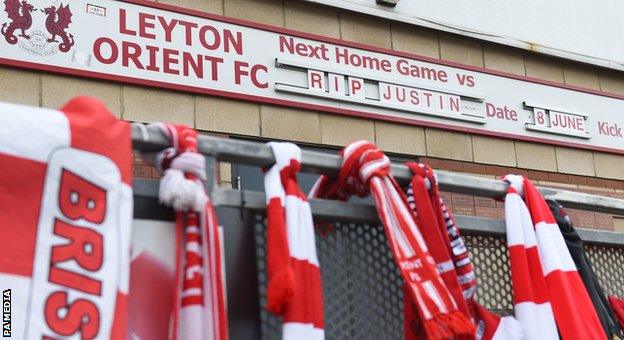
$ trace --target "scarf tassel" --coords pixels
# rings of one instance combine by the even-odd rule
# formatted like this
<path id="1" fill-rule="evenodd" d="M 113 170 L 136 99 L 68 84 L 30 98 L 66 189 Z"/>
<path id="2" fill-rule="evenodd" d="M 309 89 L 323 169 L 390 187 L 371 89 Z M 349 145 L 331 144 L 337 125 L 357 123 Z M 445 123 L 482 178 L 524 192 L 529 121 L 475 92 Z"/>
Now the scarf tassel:
<path id="1" fill-rule="evenodd" d="M 291 266 L 286 267 L 276 273 L 274 273 L 267 287 L 267 305 L 266 307 L 269 312 L 276 314 L 281 315 L 285 306 L 284 302 L 290 299 L 294 295 L 296 283 L 295 274 Z"/>
<path id="2" fill-rule="evenodd" d="M 167 169 L 164 173 L 160 183 L 159 192 L 159 201 L 164 204 L 170 206 L 176 211 L 202 211 L 207 201 L 204 189 L 201 183 L 197 181 L 188 179 L 186 175 L 181 170 L 175 169 Z"/>
<path id="3" fill-rule="evenodd" d="M 457 310 L 444 314 L 439 314 L 430 319 L 423 322 L 424 329 L 430 339 L 440 339 L 449 338 L 454 336 L 473 335 L 475 331 L 474 325 L 468 320 L 462 312 Z"/>

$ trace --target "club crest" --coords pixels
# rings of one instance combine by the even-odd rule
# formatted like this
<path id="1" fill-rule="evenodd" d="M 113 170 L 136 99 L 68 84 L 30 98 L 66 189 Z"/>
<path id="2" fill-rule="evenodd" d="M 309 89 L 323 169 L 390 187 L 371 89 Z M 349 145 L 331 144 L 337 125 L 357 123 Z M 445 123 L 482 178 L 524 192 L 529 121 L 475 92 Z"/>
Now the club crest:
<path id="1" fill-rule="evenodd" d="M 13 45 L 17 45 L 25 51 L 35 55 L 46 56 L 53 55 L 59 52 L 65 53 L 71 50 L 75 43 L 73 35 L 68 31 L 72 21 L 71 19 L 73 15 L 69 4 L 54 4 L 38 8 L 33 5 L 27 0 L 4 0 L 5 10 L 8 16 L 8 21 L 3 23 L 0 27 L 0 32 L 8 44 Z"/>

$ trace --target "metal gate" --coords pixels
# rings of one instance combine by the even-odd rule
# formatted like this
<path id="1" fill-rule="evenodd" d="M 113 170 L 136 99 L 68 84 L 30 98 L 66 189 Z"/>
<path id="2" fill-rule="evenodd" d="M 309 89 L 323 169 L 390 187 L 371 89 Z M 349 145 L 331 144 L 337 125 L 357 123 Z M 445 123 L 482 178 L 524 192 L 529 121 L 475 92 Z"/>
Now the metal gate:
<path id="1" fill-rule="evenodd" d="M 402 281 L 394 263 L 375 209 L 370 205 L 312 199 L 310 202 L 315 220 L 331 221 L 335 229 L 333 233 L 323 236 L 317 235 L 317 246 L 323 281 L 326 331 L 327 339 L 401 339 L 403 332 L 403 304 Z M 226 262 L 238 268 L 227 267 L 230 317 L 233 338 L 244 338 L 243 334 L 270 339 L 280 339 L 281 321 L 264 310 L 266 299 L 266 243 L 265 198 L 262 192 L 219 188 L 214 181 L 215 168 L 218 160 L 261 167 L 270 166 L 274 160 L 270 149 L 265 144 L 212 137 L 200 137 L 200 152 L 207 154 L 208 187 L 214 206 L 230 209 L 228 215 L 220 213 L 218 217 L 238 226 L 225 225 L 225 234 L 236 228 L 236 236 L 226 243 Z M 463 233 L 472 257 L 479 286 L 477 298 L 485 307 L 501 314 L 510 314 L 513 308 L 510 270 L 503 221 L 459 215 L 456 220 Z M 607 294 L 624 296 L 624 234 L 604 231 L 578 229 L 589 256 Z M 503 197 L 507 185 L 498 181 L 442 171 L 438 171 L 439 185 L 445 191 L 494 198 Z M 540 188 L 544 196 L 556 199 L 565 207 L 624 215 L 624 200 L 561 190 Z M 302 172 L 336 175 L 340 166 L 340 157 L 304 150 L 302 162 Z M 133 131 L 135 148 L 144 151 L 154 151 L 168 146 L 165 138 L 157 130 L 141 128 L 135 125 Z M 140 214 L 156 206 L 157 182 L 152 180 L 135 180 L 135 199 L 151 201 L 135 213 Z M 241 289 L 241 277 L 252 280 L 243 283 L 247 289 L 252 285 L 257 291 L 253 301 L 239 298 L 236 289 Z M 393 163 L 392 172 L 400 183 L 406 183 L 410 177 L 409 170 L 404 166 Z M 239 223 L 231 215 L 240 214 Z M 240 242 L 240 238 L 254 241 Z M 247 248 L 255 246 L 255 252 Z"/>

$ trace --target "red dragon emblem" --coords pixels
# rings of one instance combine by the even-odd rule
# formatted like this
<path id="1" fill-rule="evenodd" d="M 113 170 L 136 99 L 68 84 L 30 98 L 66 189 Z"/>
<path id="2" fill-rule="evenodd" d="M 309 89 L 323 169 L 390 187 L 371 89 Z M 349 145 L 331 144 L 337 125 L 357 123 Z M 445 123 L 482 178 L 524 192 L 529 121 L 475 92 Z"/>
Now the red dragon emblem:
<path id="1" fill-rule="evenodd" d="M 62 2 L 58 9 L 54 6 L 47 7 L 43 12 L 47 15 L 45 23 L 47 31 L 53 36 L 46 41 L 51 42 L 58 42 L 55 37 L 59 36 L 61 40 L 59 46 L 59 50 L 62 52 L 68 52 L 74 44 L 74 38 L 72 34 L 65 32 L 71 22 L 72 13 L 68 5 L 63 6 Z M 12 0 L 5 0 L 10 1 Z"/>
<path id="2" fill-rule="evenodd" d="M 26 32 L 32 25 L 32 18 L 31 13 L 35 10 L 33 6 L 26 1 L 12 0 L 4 0 L 5 10 L 8 14 L 8 18 L 13 21 L 10 23 L 4 23 L 1 28 L 0 31 L 8 43 L 13 45 L 17 43 L 18 39 L 16 35 L 14 34 L 16 30 L 21 30 L 20 36 L 30 40 L 30 36 Z"/>
<path id="3" fill-rule="evenodd" d="M 14 45 L 18 43 L 18 37 L 22 37 L 30 41 L 30 45 L 19 45 L 32 53 L 40 53 L 48 43 L 58 43 L 58 50 L 65 53 L 69 51 L 75 43 L 73 34 L 66 32 L 72 22 L 71 19 L 73 15 L 70 9 L 69 5 L 52 6 L 38 10 L 46 15 L 45 22 L 46 29 L 51 36 L 47 36 L 42 30 L 33 30 L 29 35 L 27 30 L 31 29 L 33 22 L 33 18 L 31 13 L 37 10 L 26 0 L 4 0 L 5 10 L 10 21 L 3 24 L 0 28 L 0 32 L 9 44 Z M 20 30 L 22 34 L 16 35 Z"/>

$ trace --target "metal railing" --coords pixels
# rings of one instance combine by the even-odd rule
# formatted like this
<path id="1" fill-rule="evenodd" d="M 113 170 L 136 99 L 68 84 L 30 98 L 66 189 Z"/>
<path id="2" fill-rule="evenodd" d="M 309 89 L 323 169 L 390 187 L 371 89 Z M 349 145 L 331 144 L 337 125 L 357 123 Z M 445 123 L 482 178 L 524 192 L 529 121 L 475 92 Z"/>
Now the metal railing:
<path id="1" fill-rule="evenodd" d="M 316 236 L 316 244 L 323 284 L 325 331 L 328 338 L 354 338 L 361 339 L 400 338 L 403 325 L 402 296 L 402 281 L 392 259 L 383 230 L 380 226 L 377 212 L 372 203 L 356 203 L 311 199 L 310 203 L 315 220 L 322 219 L 331 221 L 334 231 L 328 235 Z M 225 225 L 224 235 L 234 235 L 226 245 L 226 258 L 236 270 L 228 270 L 228 291 L 238 292 L 229 296 L 231 331 L 243 329 L 258 338 L 269 340 L 281 338 L 282 320 L 263 309 L 267 294 L 266 249 L 267 236 L 266 199 L 263 192 L 220 188 L 215 180 L 217 161 L 260 167 L 269 167 L 275 162 L 271 149 L 263 143 L 251 142 L 202 135 L 199 139 L 199 151 L 206 155 L 207 189 L 215 206 L 219 208 L 236 208 L 216 210 Z M 455 215 L 472 258 L 479 285 L 476 299 L 487 308 L 500 314 L 509 314 L 513 309 L 513 298 L 504 221 L 478 217 Z M 584 229 L 577 229 L 584 241 L 587 254 L 607 294 L 622 296 L 624 292 L 624 233 Z M 498 199 L 505 195 L 507 187 L 503 181 L 437 170 L 440 187 L 444 191 Z M 566 207 L 624 215 L 624 200 L 549 188 L 540 188 L 544 196 L 556 199 Z M 158 180 L 136 179 L 134 183 L 135 217 L 138 209 L 143 209 L 146 217 L 152 219 L 172 218 L 171 211 L 157 205 Z M 307 173 L 337 175 L 342 161 L 338 155 L 303 150 L 301 171 Z M 157 129 L 134 124 L 133 129 L 134 148 L 144 152 L 156 151 L 170 146 L 167 140 Z M 406 185 L 412 174 L 404 165 L 392 164 L 392 172 L 399 182 Z"/>
<path id="2" fill-rule="evenodd" d="M 270 148 L 262 143 L 245 141 L 208 136 L 199 136 L 199 152 L 206 155 L 206 169 L 208 176 L 207 189 L 215 206 L 243 208 L 254 211 L 263 211 L 266 207 L 265 193 L 252 191 L 219 188 L 215 180 L 217 161 L 221 161 L 261 167 L 271 166 L 275 161 Z M 445 171 L 437 170 L 439 186 L 443 191 L 497 199 L 505 195 L 507 186 L 504 182 L 496 180 Z M 555 199 L 565 207 L 618 215 L 624 215 L 624 200 L 615 198 L 549 188 L 538 188 L 545 197 Z M 378 222 L 378 216 L 375 208 L 371 205 L 316 199 L 311 199 L 310 203 L 315 219 L 326 219 L 368 223 Z M 341 167 L 341 156 L 306 150 L 302 150 L 301 172 L 317 174 L 336 175 Z M 166 137 L 154 127 L 132 124 L 133 148 L 143 152 L 157 151 L 170 146 Z M 504 221 L 478 217 L 457 215 L 457 220 L 462 229 L 471 232 L 503 235 L 505 232 Z M 624 246 L 624 233 L 584 229 L 578 229 L 579 233 L 586 242 Z M 135 196 L 153 198 L 158 196 L 158 184 L 156 180 L 136 179 L 134 183 Z M 411 172 L 405 165 L 392 164 L 391 171 L 399 183 L 404 184 L 410 180 Z"/>

